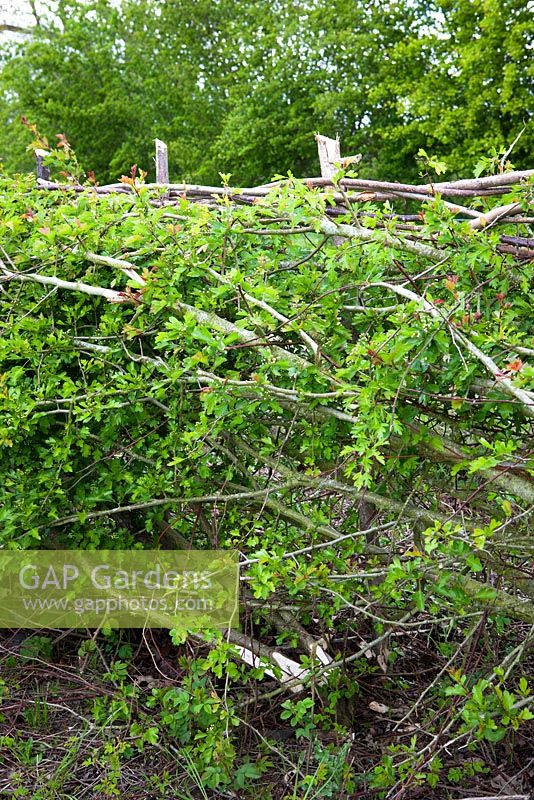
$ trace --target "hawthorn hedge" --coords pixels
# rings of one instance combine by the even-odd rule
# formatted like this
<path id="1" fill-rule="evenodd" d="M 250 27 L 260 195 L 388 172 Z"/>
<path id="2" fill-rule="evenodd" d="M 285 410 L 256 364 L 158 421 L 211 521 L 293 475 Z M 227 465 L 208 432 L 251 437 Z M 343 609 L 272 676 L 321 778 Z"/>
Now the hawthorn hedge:
<path id="1" fill-rule="evenodd" d="M 530 691 L 522 670 L 534 624 L 531 517 L 534 507 L 532 261 L 498 248 L 502 232 L 516 234 L 521 223 L 474 228 L 437 195 L 424 203 L 417 230 L 395 215 L 395 206 L 364 201 L 346 206 L 344 216 L 329 218 L 330 190 L 285 178 L 251 205 L 240 205 L 224 194 L 207 204 L 184 197 L 166 203 L 164 193 L 130 177 L 131 193 L 98 195 L 90 188 L 46 191 L 30 176 L 0 179 L 0 245 L 0 539 L 2 548 L 236 548 L 242 553 L 242 632 L 195 634 L 198 658 L 188 666 L 170 717 L 168 696 L 155 688 L 135 711 L 116 716 L 135 746 L 147 748 L 177 736 L 206 787 L 242 787 L 253 781 L 268 785 L 268 756 L 242 760 L 237 741 L 248 707 L 283 699 L 282 719 L 294 729 L 310 772 L 297 771 L 295 786 L 348 794 L 365 786 L 380 796 L 403 789 L 412 796 L 474 777 L 451 757 L 450 742 L 506 742 L 530 720 Z M 404 708 L 398 743 L 384 745 L 362 771 L 349 756 L 355 730 L 399 704 Z M 403 677 L 403 666 L 424 640 L 435 655 L 427 676 Z M 482 212 L 497 204 L 519 202 L 527 215 L 532 203 L 532 182 L 527 179 L 506 196 L 477 203 Z M 336 760 L 318 732 L 333 731 L 343 745 Z M 481 643 L 481 657 L 463 659 L 475 641 Z M 382 697 L 365 689 L 381 675 Z M 126 686 L 128 675 L 118 672 L 115 685 Z"/>

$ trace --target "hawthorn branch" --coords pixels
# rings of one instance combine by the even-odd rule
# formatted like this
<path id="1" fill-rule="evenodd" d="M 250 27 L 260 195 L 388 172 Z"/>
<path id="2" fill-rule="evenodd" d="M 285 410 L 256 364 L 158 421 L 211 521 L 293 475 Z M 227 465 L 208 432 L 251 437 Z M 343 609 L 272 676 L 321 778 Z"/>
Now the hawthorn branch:
<path id="1" fill-rule="evenodd" d="M 489 373 L 494 377 L 500 373 L 498 366 L 490 357 L 486 355 L 463 334 L 458 330 L 452 327 L 452 325 L 436 307 L 421 296 L 403 286 L 395 285 L 385 282 L 374 282 L 366 285 L 368 288 L 375 287 L 385 288 L 409 300 L 417 302 L 421 306 L 423 311 L 441 322 L 445 321 L 450 329 L 453 339 L 461 343 L 469 353 L 481 362 Z M 534 402 L 527 392 L 515 386 L 509 378 L 504 377 L 498 381 L 503 390 L 524 405 L 524 411 L 529 417 L 534 418 Z"/>
<path id="2" fill-rule="evenodd" d="M 7 269 L 3 261 L 0 258 L 0 270 L 4 276 L 0 281 L 5 282 L 14 280 L 22 282 L 33 282 L 56 287 L 56 288 L 79 292 L 94 296 L 101 296 L 113 303 L 118 303 L 130 302 L 127 295 L 125 293 L 91 285 L 80 282 L 67 281 L 53 276 L 48 276 L 37 273 L 27 273 L 13 272 Z"/>
<path id="3" fill-rule="evenodd" d="M 224 504 L 230 502 L 246 501 L 261 497 L 266 499 L 271 493 L 290 490 L 301 484 L 300 478 L 285 483 L 277 484 L 271 484 L 266 488 L 253 491 L 246 491 L 228 494 L 221 493 L 188 497 L 164 497 L 137 503 L 123 505 L 92 512 L 79 511 L 79 513 L 48 521 L 40 527 L 41 529 L 49 527 L 60 527 L 75 522 L 79 522 L 81 514 L 84 521 L 91 520 L 133 511 L 142 510 L 168 505 L 184 505 L 206 503 Z"/>
<path id="4" fill-rule="evenodd" d="M 452 515 L 446 515 L 437 511 L 418 508 L 368 490 L 360 490 L 349 484 L 334 478 L 328 478 L 323 475 L 316 477 L 303 475 L 288 467 L 277 459 L 264 455 L 250 447 L 240 439 L 236 439 L 235 444 L 237 448 L 270 467 L 288 480 L 292 478 L 296 480 L 298 475 L 301 485 L 315 490 L 330 490 L 335 493 L 352 497 L 357 500 L 366 500 L 380 510 L 394 515 L 401 519 L 405 517 L 409 519 L 418 520 L 432 525 L 437 521 L 445 522 L 450 521 Z M 320 407 L 314 410 L 319 411 Z"/>
<path id="5" fill-rule="evenodd" d="M 250 294 L 241 290 L 244 298 L 251 304 L 264 310 L 276 319 L 286 325 L 293 326 L 292 321 L 287 317 L 262 300 L 257 298 Z M 316 361 L 319 356 L 319 345 L 304 331 L 297 327 L 297 332 L 300 337 L 305 343 Z M 208 271 L 210 275 L 220 282 L 231 287 L 235 288 L 231 280 L 222 275 L 212 268 L 208 267 Z"/>
<path id="6" fill-rule="evenodd" d="M 431 458 L 453 463 L 464 462 L 469 462 L 473 460 L 473 453 L 463 448 L 459 444 L 435 431 L 427 431 L 422 425 L 412 422 L 407 426 L 423 436 L 417 448 L 429 454 Z M 506 491 L 519 497 L 530 504 L 534 504 L 534 483 L 513 473 L 509 469 L 501 472 L 499 469 L 489 468 L 483 474 L 489 476 L 494 484 L 499 486 Z"/>
<path id="7" fill-rule="evenodd" d="M 135 270 L 133 265 L 129 262 L 124 260 L 95 254 L 88 251 L 85 256 L 91 263 L 107 266 L 121 270 L 127 277 L 134 281 L 140 286 L 145 286 L 146 282 Z"/>
<path id="8" fill-rule="evenodd" d="M 475 219 L 469 222 L 469 225 L 473 230 L 485 228 L 493 224 L 494 224 L 502 218 L 508 216 L 512 216 L 519 213 L 521 210 L 521 203 L 513 203 L 510 204 L 494 208 L 480 215 Z"/>
<path id="9" fill-rule="evenodd" d="M 354 239 L 365 242 L 379 244 L 392 249 L 408 252 L 431 261 L 441 261 L 447 254 L 438 249 L 423 243 L 397 237 L 374 230 L 363 227 L 357 227 L 346 224 L 337 224 L 328 219 L 322 219 L 320 226 L 320 231 L 329 236 L 337 236 L 350 239 Z"/>
<path id="10" fill-rule="evenodd" d="M 491 589 L 492 596 L 491 600 L 486 597 L 480 602 L 485 606 L 493 604 L 497 608 L 503 611 L 513 618 L 534 624 L 534 603 L 529 600 L 523 600 L 510 594 L 503 590 L 490 587 L 475 580 L 465 575 L 460 575 L 456 574 L 452 578 L 463 591 L 475 600 L 477 599 L 481 592 Z"/>
<path id="11" fill-rule="evenodd" d="M 0 26 L 0 32 L 8 32 L 26 34 L 32 34 L 34 31 L 30 28 L 25 27 L 7 23 L 2 23 Z"/>
<path id="12" fill-rule="evenodd" d="M 256 333 L 240 327 L 219 316 L 213 312 L 207 312 L 185 303 L 178 302 L 173 307 L 182 313 L 189 313 L 201 324 L 225 334 L 234 334 L 239 342 L 264 347 L 268 347 L 278 360 L 285 360 L 303 369 L 313 365 L 299 355 L 267 342 L 259 341 Z M 36 273 L 27 273 L 13 272 L 5 267 L 4 263 L 0 259 L 0 270 L 4 276 L 0 281 L 7 282 L 12 280 L 37 283 L 71 291 L 75 291 L 94 296 L 102 296 L 110 302 L 119 304 L 132 303 L 134 298 L 128 293 L 95 286 L 81 282 L 68 281 L 52 276 L 47 276 Z"/>

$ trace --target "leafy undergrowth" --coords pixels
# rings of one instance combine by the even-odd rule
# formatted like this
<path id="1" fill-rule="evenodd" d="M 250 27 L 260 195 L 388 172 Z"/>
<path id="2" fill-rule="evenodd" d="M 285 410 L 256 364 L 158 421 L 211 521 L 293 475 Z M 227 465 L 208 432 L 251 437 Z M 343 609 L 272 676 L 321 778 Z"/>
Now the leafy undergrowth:
<path id="1" fill-rule="evenodd" d="M 526 793 L 531 771 L 528 755 L 532 693 L 528 679 L 534 633 L 532 558 L 534 372 L 531 303 L 532 266 L 522 245 L 503 250 L 501 232 L 529 237 L 529 222 L 486 227 L 482 218 L 495 204 L 518 203 L 527 216 L 532 205 L 532 183 L 522 182 L 509 195 L 474 199 L 478 223 L 472 227 L 438 196 L 425 203 L 417 224 L 399 223 L 390 207 L 362 199 L 348 205 L 341 229 L 328 218 L 329 192 L 288 179 L 252 205 L 240 205 L 228 195 L 206 204 L 179 199 L 171 205 L 133 176 L 125 180 L 131 194 L 39 190 L 29 175 L 0 183 L 0 414 L 0 544 L 7 549 L 224 548 L 241 552 L 241 631 L 167 632 L 41 632 L 31 637 L 3 635 L 0 788 L 8 797 L 90 797 L 423 798 Z"/>
<path id="2" fill-rule="evenodd" d="M 529 729 L 509 730 L 499 742 L 479 741 L 474 747 L 463 742 L 429 750 L 428 763 L 418 771 L 412 770 L 420 728 L 434 726 L 438 732 L 461 706 L 457 696 L 451 704 L 442 688 L 431 689 L 427 702 L 433 709 L 412 711 L 422 693 L 439 676 L 458 643 L 430 623 L 427 630 L 395 640 L 387 676 L 378 666 L 375 657 L 362 658 L 328 690 L 319 692 L 304 708 L 303 731 L 280 717 L 280 700 L 255 696 L 252 683 L 246 692 L 209 670 L 209 651 L 204 646 L 184 645 L 176 647 L 164 631 L 124 632 L 96 636 L 52 632 L 5 636 L 3 640 L 0 794 L 42 800 L 57 798 L 223 798 L 349 798 L 383 796 L 382 788 L 397 779 L 402 797 L 424 798 L 457 797 L 471 791 L 483 795 L 526 794 L 533 777 Z M 514 644 L 503 637 L 496 652 L 492 626 L 480 626 L 463 656 L 465 673 L 481 674 L 504 656 Z M 262 694 L 277 690 L 273 681 L 262 686 Z M 345 641 L 339 650 L 347 655 L 355 648 Z M 361 627 L 361 636 L 372 635 L 372 627 Z M 488 695 L 486 709 L 497 707 Z M 524 632 L 510 631 L 513 640 Z M 292 701 L 295 711 L 303 699 Z"/>

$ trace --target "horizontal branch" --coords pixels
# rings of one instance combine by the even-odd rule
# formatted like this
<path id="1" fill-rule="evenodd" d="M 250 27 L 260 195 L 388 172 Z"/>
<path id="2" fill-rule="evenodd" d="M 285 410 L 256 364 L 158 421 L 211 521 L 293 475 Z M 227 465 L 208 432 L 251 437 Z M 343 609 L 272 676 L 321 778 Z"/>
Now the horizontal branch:
<path id="1" fill-rule="evenodd" d="M 471 462 L 475 457 L 472 450 L 467 450 L 457 443 L 433 430 L 427 430 L 421 425 L 413 423 L 406 423 L 408 427 L 423 437 L 417 446 L 419 450 L 424 452 L 432 459 L 450 463 Z M 501 470 L 493 468 L 483 470 L 483 475 L 489 477 L 493 485 L 497 485 L 508 494 L 514 495 L 529 503 L 534 505 L 534 486 L 533 482 L 514 473 L 510 468 L 503 467 Z"/>
<path id="2" fill-rule="evenodd" d="M 482 178 L 422 184 L 404 184 L 396 182 L 369 180 L 354 178 L 344 178 L 340 181 L 340 185 L 350 188 L 354 188 L 375 191 L 406 192 L 412 194 L 423 194 L 427 196 L 435 196 L 436 194 L 453 196 L 464 192 L 464 196 L 474 196 L 481 194 L 490 193 L 495 190 L 500 190 L 500 192 L 529 179 L 534 176 L 534 170 L 525 170 L 523 171 L 515 171 Z M 335 185 L 330 180 L 323 178 L 304 178 L 304 182 L 317 186 Z"/>
<path id="3" fill-rule="evenodd" d="M 91 285 L 80 282 L 75 282 L 63 280 L 54 276 L 47 276 L 36 273 L 27 273 L 13 272 L 5 267 L 4 263 L 0 259 L 0 270 L 4 276 L 0 281 L 7 282 L 13 280 L 23 282 L 37 283 L 71 291 L 75 291 L 94 296 L 101 296 L 113 303 L 120 303 L 129 302 L 128 296 L 125 293 Z"/>
<path id="4" fill-rule="evenodd" d="M 493 224 L 502 218 L 513 215 L 521 211 L 521 203 L 513 203 L 510 204 L 494 208 L 480 215 L 469 223 L 469 226 L 473 229 L 481 229 Z"/>
<path id="5" fill-rule="evenodd" d="M 436 521 L 447 522 L 455 515 L 445 515 L 438 511 L 416 508 L 408 503 L 404 503 L 368 490 L 357 489 L 352 485 L 334 478 L 328 478 L 323 475 L 312 477 L 299 473 L 283 464 L 280 459 L 273 458 L 256 451 L 241 440 L 235 440 L 236 447 L 270 467 L 288 480 L 300 478 L 300 486 L 318 490 L 330 490 L 335 493 L 349 496 L 357 500 L 365 500 L 378 509 L 396 515 L 399 519 L 406 518 L 421 521 L 433 525 Z M 319 412 L 323 409 L 318 405 L 313 411 Z"/>
<path id="6" fill-rule="evenodd" d="M 389 234 L 385 234 L 380 231 L 346 224 L 337 224 L 327 219 L 323 219 L 320 226 L 320 231 L 329 236 L 337 236 L 372 243 L 381 244 L 389 248 L 409 252 L 434 262 L 441 261 L 448 256 L 446 252 L 425 244 L 411 240 L 399 238 Z"/>
<path id="7" fill-rule="evenodd" d="M 2 23 L 0 26 L 0 32 L 8 32 L 26 34 L 34 34 L 34 29 L 30 28 L 7 23 Z"/>
<path id="8" fill-rule="evenodd" d="M 342 178 L 338 184 L 344 187 L 375 191 L 416 194 L 428 196 L 463 194 L 467 196 L 489 193 L 495 190 L 505 191 L 511 187 L 534 176 L 534 170 L 508 172 L 483 178 L 421 184 L 405 184 L 397 182 L 369 180 L 354 178 Z M 329 178 L 315 177 L 299 178 L 289 178 L 253 187 L 237 188 L 181 183 L 171 183 L 165 184 L 151 183 L 138 185 L 151 189 L 158 189 L 177 194 L 228 196 L 237 195 L 246 195 L 260 197 L 265 196 L 276 188 L 292 182 L 318 187 L 325 186 L 337 186 Z M 71 188 L 77 191 L 89 190 L 95 192 L 123 191 L 130 193 L 134 191 L 133 187 L 121 182 L 95 187 L 86 187 L 79 185 L 68 186 L 50 181 L 39 180 L 40 188 L 55 189 Z"/>
<path id="9" fill-rule="evenodd" d="M 485 592 L 484 600 L 479 601 L 485 607 L 493 605 L 498 609 L 505 612 L 510 617 L 530 623 L 534 625 L 534 604 L 529 600 L 524 600 L 513 596 L 503 590 L 495 589 L 479 582 L 465 575 L 455 575 L 453 579 L 463 590 L 467 594 L 475 599 L 481 592 Z M 489 600 L 487 597 L 487 591 L 490 587 L 493 596 Z"/>
<path id="10" fill-rule="evenodd" d="M 154 508 L 167 505 L 171 506 L 176 505 L 208 503 L 223 504 L 230 502 L 246 501 L 260 497 L 268 497 L 271 493 L 288 490 L 301 484 L 300 478 L 299 478 L 282 484 L 272 484 L 264 489 L 227 494 L 221 493 L 188 497 L 167 497 L 154 499 L 142 502 L 124 505 L 92 512 L 82 511 L 59 519 L 47 521 L 41 528 L 60 527 L 75 522 L 79 522 L 81 517 L 86 521 L 129 512 Z"/>
<path id="11" fill-rule="evenodd" d="M 125 275 L 143 287 L 146 283 L 136 271 L 130 262 L 120 259 L 99 255 L 89 252 L 84 255 L 91 263 L 107 266 L 121 270 Z"/>

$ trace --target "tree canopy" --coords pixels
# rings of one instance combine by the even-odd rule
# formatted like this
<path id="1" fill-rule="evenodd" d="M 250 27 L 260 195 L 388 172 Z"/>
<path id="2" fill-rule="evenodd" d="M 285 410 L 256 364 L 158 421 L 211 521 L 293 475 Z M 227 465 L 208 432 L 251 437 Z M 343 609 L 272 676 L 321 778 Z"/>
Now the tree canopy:
<path id="1" fill-rule="evenodd" d="M 534 137 L 531 123 L 533 78 L 531 10 L 523 0 L 467 0 L 364 2 L 341 0 L 286 3 L 171 0 L 124 0 L 119 6 L 106 0 L 84 2 L 61 0 L 53 15 L 40 17 L 31 34 L 5 45 L 0 83 L 0 155 L 8 171 L 31 166 L 19 120 L 21 113 L 45 132 L 66 134 L 83 162 L 101 181 L 115 178 L 135 163 L 152 172 L 151 143 L 156 136 L 169 142 L 172 177 L 214 183 L 221 171 L 232 173 L 240 184 L 269 180 L 276 173 L 313 174 L 315 162 L 313 133 L 340 134 L 346 148 L 363 153 L 362 172 L 374 177 L 412 178 L 417 172 L 415 156 L 422 146 L 448 161 L 456 172 L 471 170 L 481 155 L 509 147 L 520 134 L 513 153 L 519 164 L 532 156 Z"/>

